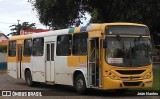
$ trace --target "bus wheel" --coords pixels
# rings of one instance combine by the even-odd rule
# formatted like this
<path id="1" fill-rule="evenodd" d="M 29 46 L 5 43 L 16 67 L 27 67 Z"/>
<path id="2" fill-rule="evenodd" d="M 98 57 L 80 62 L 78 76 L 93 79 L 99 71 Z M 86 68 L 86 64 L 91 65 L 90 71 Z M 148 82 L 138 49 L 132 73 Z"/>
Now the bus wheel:
<path id="1" fill-rule="evenodd" d="M 84 77 L 82 74 L 78 74 L 75 79 L 74 85 L 75 87 L 75 91 L 76 89 L 77 93 L 81 94 L 85 94 L 84 93 L 86 89 L 86 85 Z"/>
<path id="2" fill-rule="evenodd" d="M 30 70 L 28 70 L 25 75 L 26 84 L 30 87 L 34 85 L 33 84 L 31 73 Z"/>

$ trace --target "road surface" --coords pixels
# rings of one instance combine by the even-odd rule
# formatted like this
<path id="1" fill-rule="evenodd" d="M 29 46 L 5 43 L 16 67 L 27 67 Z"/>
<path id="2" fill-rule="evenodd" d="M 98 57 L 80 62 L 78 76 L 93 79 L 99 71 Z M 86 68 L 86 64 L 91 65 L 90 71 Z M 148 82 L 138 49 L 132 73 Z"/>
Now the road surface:
<path id="1" fill-rule="evenodd" d="M 132 99 L 142 98 L 149 99 L 159 99 L 160 97 L 158 96 L 137 96 L 131 91 L 130 91 L 123 93 L 124 92 L 119 93 L 114 91 L 110 91 L 94 90 L 90 90 L 84 95 L 80 95 L 76 93 L 73 87 L 67 86 L 57 85 L 55 86 L 43 84 L 40 84 L 34 87 L 30 87 L 26 86 L 25 81 L 21 79 L 15 79 L 9 76 L 5 73 L 0 73 L 0 91 L 10 91 L 21 92 L 25 91 L 30 92 L 30 91 L 42 92 L 43 97 L 30 97 L 34 99 L 48 98 L 52 98 L 53 99 L 53 97 L 57 99 L 65 99 L 63 98 L 72 99 L 76 99 L 74 98 L 81 99 L 107 99 L 125 99 L 123 98 L 129 99 L 127 98 Z M 0 97 L 0 99 L 4 99 L 9 97 Z M 13 97 L 16 98 L 22 98 L 22 97 Z M 43 96 L 45 95 L 50 95 L 48 96 Z M 28 98 L 27 97 L 24 98 L 24 96 L 23 99 Z M 0 94 L 1 96 L 1 92 Z"/>

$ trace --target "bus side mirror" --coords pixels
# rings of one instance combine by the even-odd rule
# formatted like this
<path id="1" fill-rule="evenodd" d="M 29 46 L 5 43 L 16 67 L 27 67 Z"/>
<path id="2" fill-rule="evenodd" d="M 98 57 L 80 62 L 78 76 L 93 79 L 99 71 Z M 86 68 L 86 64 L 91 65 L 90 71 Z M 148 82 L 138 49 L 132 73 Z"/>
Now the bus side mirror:
<path id="1" fill-rule="evenodd" d="M 103 48 L 107 48 L 107 41 L 105 40 L 103 40 Z"/>

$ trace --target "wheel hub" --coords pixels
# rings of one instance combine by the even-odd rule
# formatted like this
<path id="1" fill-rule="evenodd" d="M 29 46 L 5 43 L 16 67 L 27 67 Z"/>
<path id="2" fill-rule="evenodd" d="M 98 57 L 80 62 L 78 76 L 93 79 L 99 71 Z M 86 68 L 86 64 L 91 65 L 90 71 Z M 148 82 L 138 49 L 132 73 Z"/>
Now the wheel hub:
<path id="1" fill-rule="evenodd" d="M 80 79 L 77 81 L 77 87 L 78 89 L 82 89 L 84 85 L 83 81 L 84 80 Z"/>

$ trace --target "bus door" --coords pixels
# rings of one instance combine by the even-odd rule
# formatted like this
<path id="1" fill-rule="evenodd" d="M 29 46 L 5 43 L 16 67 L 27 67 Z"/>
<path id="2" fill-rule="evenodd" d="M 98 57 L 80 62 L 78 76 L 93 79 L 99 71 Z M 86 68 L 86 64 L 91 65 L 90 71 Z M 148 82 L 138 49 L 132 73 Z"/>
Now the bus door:
<path id="1" fill-rule="evenodd" d="M 100 66 L 99 65 L 99 38 L 92 38 L 91 40 L 90 38 L 88 45 L 89 45 L 88 48 L 88 76 L 89 80 L 88 78 L 89 82 L 88 80 L 90 86 L 92 87 L 93 86 L 95 87 L 99 87 L 100 80 L 99 77 L 100 79 L 99 75 L 100 77 L 99 70 Z"/>
<path id="2" fill-rule="evenodd" d="M 18 63 L 17 67 L 18 65 L 17 70 L 18 71 L 17 74 L 18 72 L 17 77 L 20 78 L 21 78 L 22 68 L 22 45 L 17 45 L 18 49 Z"/>
<path id="3" fill-rule="evenodd" d="M 49 82 L 54 82 L 54 78 L 55 80 L 54 75 L 54 70 L 55 72 L 54 67 L 54 42 L 47 42 L 46 45 L 46 66 L 45 70 L 46 74 L 45 72 L 46 77 L 46 81 Z"/>

